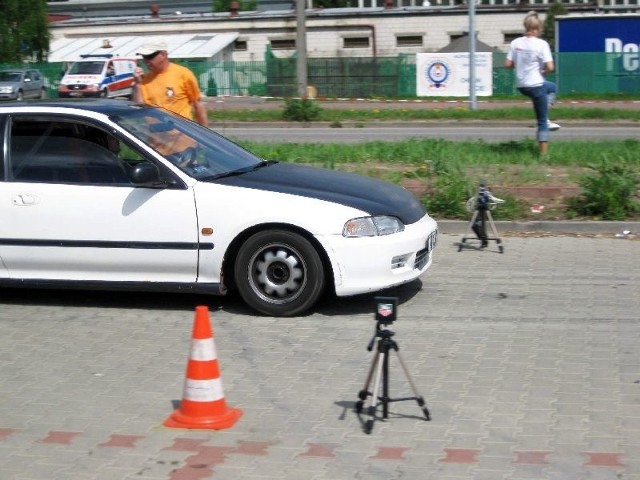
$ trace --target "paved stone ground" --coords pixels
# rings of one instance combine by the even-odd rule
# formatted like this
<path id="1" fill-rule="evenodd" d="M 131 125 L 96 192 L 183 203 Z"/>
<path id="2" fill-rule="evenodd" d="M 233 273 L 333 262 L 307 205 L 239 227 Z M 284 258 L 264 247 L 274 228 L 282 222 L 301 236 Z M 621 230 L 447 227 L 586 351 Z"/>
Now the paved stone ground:
<path id="1" fill-rule="evenodd" d="M 195 306 L 208 300 L 197 296 L 3 290 L 0 294 L 0 474 L 2 480 L 319 479 L 431 479 L 435 480 L 640 479 L 640 294 L 640 242 L 620 238 L 504 237 L 505 253 L 456 248 L 460 236 L 444 234 L 437 248 L 434 266 L 421 281 L 383 293 L 400 297 L 399 319 L 393 326 L 401 353 L 433 416 L 428 423 L 414 400 L 391 403 L 389 419 L 376 421 L 371 435 L 363 432 L 363 420 L 353 410 L 373 356 L 365 349 L 374 331 L 372 295 L 325 301 L 316 312 L 302 318 L 278 319 L 254 316 L 236 299 L 214 299 L 209 303 L 227 404 L 244 410 L 244 416 L 230 429 L 218 431 L 169 429 L 161 425 L 181 398 Z M 392 397 L 410 396 L 412 392 L 392 352 L 390 392 Z"/>

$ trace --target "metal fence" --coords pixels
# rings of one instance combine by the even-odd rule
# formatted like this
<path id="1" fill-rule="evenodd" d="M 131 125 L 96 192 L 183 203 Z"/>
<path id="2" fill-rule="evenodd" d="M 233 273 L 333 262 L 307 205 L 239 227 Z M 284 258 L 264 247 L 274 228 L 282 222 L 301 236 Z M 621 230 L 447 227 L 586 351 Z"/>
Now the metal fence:
<path id="1" fill-rule="evenodd" d="M 368 98 L 375 97 L 398 98 L 416 97 L 416 70 L 415 55 L 402 55 L 397 57 L 308 59 L 308 84 L 313 87 L 319 97 L 336 98 Z M 206 96 L 245 95 L 287 97 L 297 97 L 296 58 L 276 58 L 268 55 L 264 61 L 236 62 L 176 61 L 191 69 L 197 76 L 202 91 Z M 573 53 L 555 54 L 557 72 L 550 78 L 558 83 L 560 94 L 623 94 L 634 95 L 640 93 L 640 68 L 637 54 Z M 493 53 L 493 95 L 517 95 L 512 71 L 503 68 L 505 53 Z M 57 97 L 57 85 L 61 77 L 63 64 L 33 64 L 46 76 L 50 97 Z"/>
<path id="2" fill-rule="evenodd" d="M 415 55 L 402 55 L 397 57 L 307 59 L 308 85 L 313 85 L 319 97 L 358 98 L 380 97 L 393 98 L 416 97 L 416 68 Z M 560 93 L 585 94 L 625 94 L 634 95 L 640 93 L 640 67 L 637 54 L 575 53 L 555 54 L 556 73 L 548 78 L 558 83 Z M 260 62 L 226 62 L 186 64 L 199 74 L 203 91 L 212 94 L 212 89 L 219 95 L 264 95 L 278 97 L 292 97 L 297 95 L 296 70 L 296 58 L 269 58 Z M 493 95 L 517 95 L 512 71 L 502 67 L 506 54 L 499 52 L 493 54 Z M 211 79 L 215 79 L 215 89 L 211 88 Z"/>

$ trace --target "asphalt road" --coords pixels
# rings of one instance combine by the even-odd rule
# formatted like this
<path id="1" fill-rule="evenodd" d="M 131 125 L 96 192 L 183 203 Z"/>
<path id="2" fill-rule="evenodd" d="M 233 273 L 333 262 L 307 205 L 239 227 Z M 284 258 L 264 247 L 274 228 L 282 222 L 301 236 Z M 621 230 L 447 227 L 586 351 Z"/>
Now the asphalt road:
<path id="1" fill-rule="evenodd" d="M 269 126 L 265 124 L 248 125 L 230 124 L 212 124 L 212 128 L 219 133 L 232 138 L 261 142 L 318 143 L 358 143 L 374 141 L 399 141 L 411 138 L 439 138 L 451 140 L 480 140 L 491 142 L 515 141 L 528 138 L 535 138 L 535 129 L 533 125 L 520 124 L 486 123 L 482 125 L 474 125 L 455 123 L 431 123 L 418 126 L 390 122 L 383 126 L 369 125 L 362 127 L 332 128 L 325 124 L 312 124 L 306 127 L 294 126 L 290 124 L 282 124 L 278 126 Z M 640 125 L 632 126 L 625 125 L 581 124 L 566 124 L 558 131 L 551 133 L 551 140 L 587 140 L 640 139 Z"/>
<path id="2" fill-rule="evenodd" d="M 220 122 L 212 124 L 212 128 L 222 134 L 236 138 L 262 142 L 334 143 L 354 143 L 377 140 L 396 141 L 412 138 L 442 138 L 452 140 L 480 140 L 496 142 L 535 138 L 535 124 L 532 113 L 532 121 L 466 121 L 444 120 L 440 121 L 384 122 L 367 121 L 365 116 L 362 121 L 342 122 L 343 128 L 332 128 L 328 122 L 313 122 L 303 126 L 296 122 L 286 123 L 252 123 Z M 561 121 L 562 129 L 552 133 L 551 140 L 603 139 L 640 139 L 640 123 L 628 121 Z M 468 108 L 467 101 L 455 101 L 413 100 L 415 101 L 356 99 L 318 100 L 322 109 L 343 110 L 399 109 L 404 110 L 428 109 L 449 110 Z M 213 110 L 281 110 L 284 105 L 283 100 L 257 97 L 220 97 L 206 99 L 207 107 Z M 640 109 L 640 101 L 559 101 L 558 106 L 579 109 Z M 478 101 L 477 110 L 487 110 L 514 107 L 530 108 L 530 102 L 525 99 L 519 101 Z"/>

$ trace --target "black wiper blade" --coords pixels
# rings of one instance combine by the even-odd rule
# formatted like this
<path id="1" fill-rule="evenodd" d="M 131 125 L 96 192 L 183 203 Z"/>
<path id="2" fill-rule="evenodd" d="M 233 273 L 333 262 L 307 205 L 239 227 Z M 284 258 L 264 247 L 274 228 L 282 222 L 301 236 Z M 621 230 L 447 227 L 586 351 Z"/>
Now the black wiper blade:
<path id="1" fill-rule="evenodd" d="M 242 167 L 244 168 L 205 177 L 200 180 L 207 181 L 214 180 L 224 178 L 241 175 L 247 173 L 257 170 L 264 167 L 278 163 L 278 161 L 270 160 L 271 161 L 266 161 L 255 164 L 248 167 Z"/>
<path id="2" fill-rule="evenodd" d="M 269 160 L 261 162 L 258 164 L 254 165 L 254 170 L 279 163 L 279 161 L 275 160 Z"/>

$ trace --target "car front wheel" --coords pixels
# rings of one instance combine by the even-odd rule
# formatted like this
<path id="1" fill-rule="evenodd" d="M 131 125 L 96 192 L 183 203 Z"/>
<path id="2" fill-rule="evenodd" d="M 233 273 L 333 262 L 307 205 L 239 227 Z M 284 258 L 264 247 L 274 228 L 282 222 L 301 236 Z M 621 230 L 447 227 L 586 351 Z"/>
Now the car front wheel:
<path id="1" fill-rule="evenodd" d="M 272 316 L 291 316 L 304 312 L 314 305 L 324 290 L 325 274 L 322 262 L 318 253 L 312 244 L 301 235 L 284 230 L 274 230 L 256 233 L 243 244 L 236 261 L 234 275 L 236 285 L 241 296 L 248 305 L 261 313 Z"/>
<path id="2" fill-rule="evenodd" d="M 23 101 L 24 97 L 23 91 L 21 90 L 20 89 L 17 93 L 16 98 L 17 101 Z"/>

